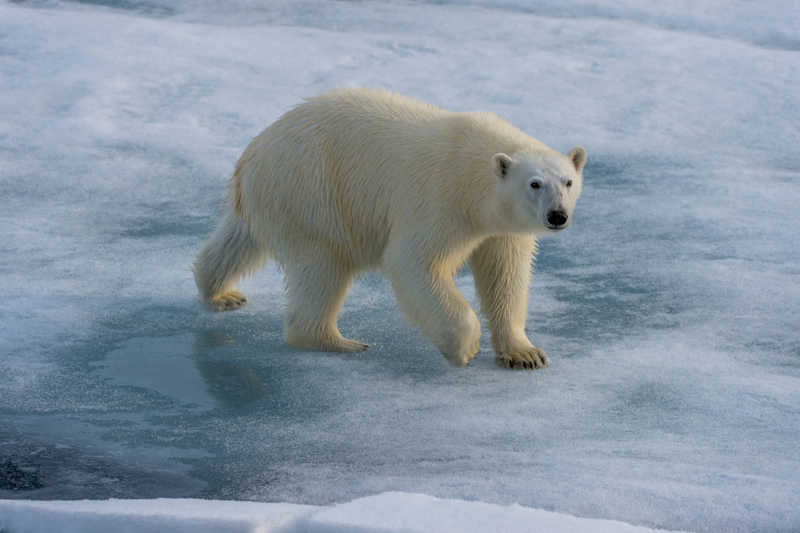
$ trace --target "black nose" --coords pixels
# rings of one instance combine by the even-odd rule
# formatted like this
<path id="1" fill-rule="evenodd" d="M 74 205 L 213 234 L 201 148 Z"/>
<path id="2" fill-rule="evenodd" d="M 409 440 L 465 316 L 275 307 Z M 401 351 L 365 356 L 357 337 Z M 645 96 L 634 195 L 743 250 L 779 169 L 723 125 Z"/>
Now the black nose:
<path id="1" fill-rule="evenodd" d="M 560 226 L 565 225 L 568 219 L 568 216 L 566 212 L 562 210 L 556 210 L 550 211 L 547 215 L 547 219 L 548 223 L 552 226 Z"/>

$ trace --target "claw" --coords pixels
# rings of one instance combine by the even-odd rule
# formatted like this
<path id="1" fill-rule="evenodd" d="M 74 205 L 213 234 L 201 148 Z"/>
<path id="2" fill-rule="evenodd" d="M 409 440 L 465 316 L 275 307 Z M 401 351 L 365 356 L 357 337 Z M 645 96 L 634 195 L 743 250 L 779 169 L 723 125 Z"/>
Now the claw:
<path id="1" fill-rule="evenodd" d="M 248 301 L 245 295 L 234 289 L 232 289 L 217 295 L 207 303 L 208 307 L 217 311 L 225 311 L 237 309 L 245 305 Z"/>
<path id="2" fill-rule="evenodd" d="M 499 352 L 495 357 L 495 361 L 497 365 L 514 370 L 535 370 L 545 367 L 549 362 L 549 360 L 542 350 L 534 347 L 523 348 L 518 351 L 514 350 L 509 352 Z"/>

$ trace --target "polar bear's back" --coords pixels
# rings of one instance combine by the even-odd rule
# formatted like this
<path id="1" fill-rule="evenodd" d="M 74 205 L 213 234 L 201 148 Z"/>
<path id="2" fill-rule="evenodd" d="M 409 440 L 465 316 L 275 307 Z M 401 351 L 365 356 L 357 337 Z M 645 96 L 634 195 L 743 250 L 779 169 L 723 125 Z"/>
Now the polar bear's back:
<path id="1" fill-rule="evenodd" d="M 480 188 L 481 177 L 474 168 L 487 167 L 493 153 L 535 149 L 543 145 L 491 113 L 453 113 L 416 99 L 383 90 L 369 89 L 338 89 L 306 100 L 285 114 L 253 140 L 238 162 L 231 183 L 231 195 L 235 210 L 243 218 L 251 232 L 271 250 L 279 261 L 290 254 L 301 253 L 296 241 L 303 240 L 316 247 L 322 244 L 346 262 L 361 266 L 378 264 L 394 220 L 413 210 L 421 215 L 442 208 L 442 193 L 455 180 L 462 180 L 465 186 Z"/>

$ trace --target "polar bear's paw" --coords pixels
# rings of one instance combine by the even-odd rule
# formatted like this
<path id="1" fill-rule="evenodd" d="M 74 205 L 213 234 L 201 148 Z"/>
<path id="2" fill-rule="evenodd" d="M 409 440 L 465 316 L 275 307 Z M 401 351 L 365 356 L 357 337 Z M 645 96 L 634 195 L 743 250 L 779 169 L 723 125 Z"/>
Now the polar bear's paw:
<path id="1" fill-rule="evenodd" d="M 471 347 L 470 351 L 469 360 L 475 359 L 480 349 L 480 336 L 478 336 L 474 341 L 472 346 Z"/>
<path id="2" fill-rule="evenodd" d="M 451 354 L 443 353 L 450 364 L 455 367 L 463 367 L 469 364 L 471 360 L 475 359 L 480 349 L 480 336 L 478 336 L 473 342 L 469 349 L 463 352 L 455 354 Z"/>
<path id="3" fill-rule="evenodd" d="M 362 342 L 344 338 L 342 337 L 336 344 L 326 349 L 329 351 L 353 353 L 360 353 L 366 351 L 370 346 Z"/>
<path id="4" fill-rule="evenodd" d="M 367 350 L 370 346 L 362 342 L 348 339 L 341 336 L 335 337 L 328 335 L 314 337 L 300 334 L 296 332 L 289 332 L 286 341 L 287 345 L 304 350 L 349 353 L 360 353 Z"/>
<path id="5" fill-rule="evenodd" d="M 231 289 L 213 297 L 207 304 L 209 308 L 215 311 L 224 311 L 233 310 L 244 306 L 248 301 L 245 295 L 241 292 L 235 289 Z"/>
<path id="6" fill-rule="evenodd" d="M 506 368 L 517 370 L 527 370 L 538 369 L 543 367 L 550 363 L 549 359 L 543 350 L 532 346 L 521 350 L 502 352 L 496 355 L 495 359 L 496 365 Z"/>

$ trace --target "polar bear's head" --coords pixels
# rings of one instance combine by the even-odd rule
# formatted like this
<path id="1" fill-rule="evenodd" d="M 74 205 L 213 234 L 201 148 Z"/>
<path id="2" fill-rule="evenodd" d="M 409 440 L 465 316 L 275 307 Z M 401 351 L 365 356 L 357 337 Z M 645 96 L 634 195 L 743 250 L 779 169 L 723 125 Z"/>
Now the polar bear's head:
<path id="1" fill-rule="evenodd" d="M 503 215 L 513 218 L 513 225 L 521 229 L 538 233 L 552 233 L 565 229 L 570 224 L 574 207 L 582 187 L 582 170 L 588 157 L 583 147 L 575 147 L 565 156 L 557 152 L 537 153 L 519 153 L 509 156 L 503 153 L 495 154 L 492 158 L 492 167 L 495 179 L 499 180 L 501 193 L 505 201 L 501 202 L 511 210 Z"/>

